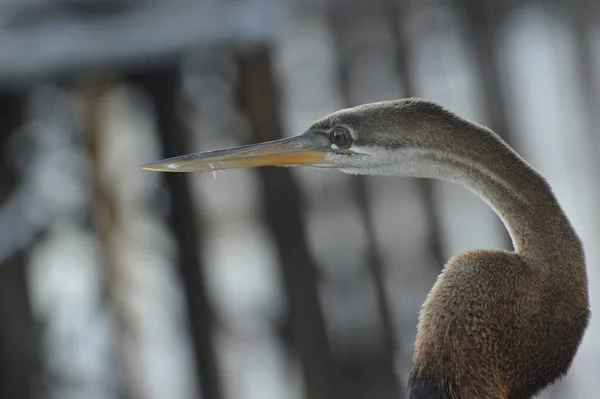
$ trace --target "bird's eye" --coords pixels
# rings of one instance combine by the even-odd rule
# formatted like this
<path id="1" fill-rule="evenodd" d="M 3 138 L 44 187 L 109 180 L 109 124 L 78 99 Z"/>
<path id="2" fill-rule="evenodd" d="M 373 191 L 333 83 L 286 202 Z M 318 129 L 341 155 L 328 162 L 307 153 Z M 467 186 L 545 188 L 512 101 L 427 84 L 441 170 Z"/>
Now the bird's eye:
<path id="1" fill-rule="evenodd" d="M 340 148 L 348 148 L 351 146 L 353 139 L 351 134 L 349 130 L 343 127 L 337 127 L 332 130 L 330 134 L 330 138 L 333 144 Z"/>

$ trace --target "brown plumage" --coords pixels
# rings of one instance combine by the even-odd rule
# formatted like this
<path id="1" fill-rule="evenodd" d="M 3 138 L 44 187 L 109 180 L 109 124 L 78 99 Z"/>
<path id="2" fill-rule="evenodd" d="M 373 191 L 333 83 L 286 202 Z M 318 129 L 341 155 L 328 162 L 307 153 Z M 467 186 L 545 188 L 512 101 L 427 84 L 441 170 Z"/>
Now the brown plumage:
<path id="1" fill-rule="evenodd" d="M 484 199 L 502 219 L 512 238 L 515 251 L 483 250 L 461 253 L 447 263 L 422 307 L 409 381 L 410 398 L 529 398 L 567 373 L 577 351 L 590 317 L 586 268 L 582 244 L 545 179 L 492 131 L 456 115 L 436 103 L 422 99 L 405 99 L 369 104 L 336 112 L 314 123 L 306 133 L 279 141 L 178 157 L 146 165 L 146 169 L 164 171 L 211 171 L 230 168 L 275 165 L 309 165 L 324 168 L 335 168 L 350 174 L 394 174 L 426 178 L 438 178 L 463 184 Z"/>

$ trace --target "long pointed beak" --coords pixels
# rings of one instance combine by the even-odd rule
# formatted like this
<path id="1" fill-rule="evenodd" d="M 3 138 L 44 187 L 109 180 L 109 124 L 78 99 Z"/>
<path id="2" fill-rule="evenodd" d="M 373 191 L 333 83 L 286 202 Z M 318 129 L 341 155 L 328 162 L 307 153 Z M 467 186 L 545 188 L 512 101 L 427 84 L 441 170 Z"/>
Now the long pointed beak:
<path id="1" fill-rule="evenodd" d="M 322 167 L 336 166 L 327 162 L 326 156 L 333 151 L 330 146 L 330 141 L 324 133 L 310 130 L 303 134 L 289 138 L 262 143 L 217 150 L 190 154 L 162 160 L 144 165 L 143 169 L 154 171 L 169 172 L 209 172 L 227 169 L 267 166 L 287 166 L 306 165 Z"/>

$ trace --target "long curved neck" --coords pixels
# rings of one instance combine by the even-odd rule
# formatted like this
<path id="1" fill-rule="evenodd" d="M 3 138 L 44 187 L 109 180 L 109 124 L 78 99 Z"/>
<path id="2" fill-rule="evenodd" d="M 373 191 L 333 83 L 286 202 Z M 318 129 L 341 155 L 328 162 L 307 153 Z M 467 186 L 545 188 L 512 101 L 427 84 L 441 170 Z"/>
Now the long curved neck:
<path id="1" fill-rule="evenodd" d="M 431 148 L 414 150 L 414 164 L 422 166 L 412 169 L 421 177 L 437 178 L 462 184 L 472 190 L 490 205 L 503 221 L 511 237 L 516 252 L 524 256 L 530 255 L 537 258 L 553 258 L 567 256 L 571 259 L 575 256 L 583 260 L 583 252 L 580 240 L 544 178 L 494 133 L 484 128 L 470 126 L 466 131 L 462 125 L 459 133 L 446 132 L 447 142 L 439 141 Z"/>

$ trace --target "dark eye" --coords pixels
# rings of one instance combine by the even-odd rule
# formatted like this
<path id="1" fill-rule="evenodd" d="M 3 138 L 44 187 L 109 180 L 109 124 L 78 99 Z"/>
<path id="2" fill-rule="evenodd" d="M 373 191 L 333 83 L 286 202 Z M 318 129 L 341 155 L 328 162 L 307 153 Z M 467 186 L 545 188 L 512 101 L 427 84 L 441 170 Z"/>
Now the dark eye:
<path id="1" fill-rule="evenodd" d="M 352 145 L 353 140 L 352 136 L 349 130 L 343 127 L 337 127 L 332 130 L 330 134 L 330 138 L 333 144 L 340 148 L 348 148 Z"/>

